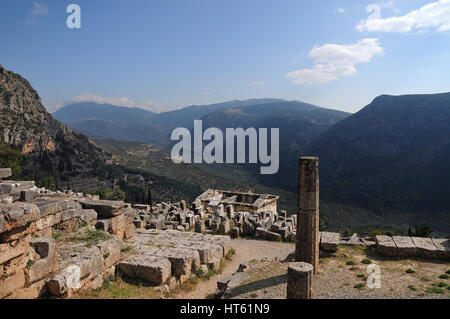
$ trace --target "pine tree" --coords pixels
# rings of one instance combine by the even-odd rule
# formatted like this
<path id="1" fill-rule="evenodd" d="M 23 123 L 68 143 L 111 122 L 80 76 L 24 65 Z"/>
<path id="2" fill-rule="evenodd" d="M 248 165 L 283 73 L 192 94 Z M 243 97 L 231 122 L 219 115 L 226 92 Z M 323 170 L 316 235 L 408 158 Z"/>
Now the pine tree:
<path id="1" fill-rule="evenodd" d="M 410 225 L 408 228 L 408 236 L 413 236 L 414 235 L 412 229 Z"/>
<path id="2" fill-rule="evenodd" d="M 149 185 L 148 190 L 148 200 L 147 204 L 150 205 L 151 208 L 152 204 L 152 197 L 151 188 Z"/>

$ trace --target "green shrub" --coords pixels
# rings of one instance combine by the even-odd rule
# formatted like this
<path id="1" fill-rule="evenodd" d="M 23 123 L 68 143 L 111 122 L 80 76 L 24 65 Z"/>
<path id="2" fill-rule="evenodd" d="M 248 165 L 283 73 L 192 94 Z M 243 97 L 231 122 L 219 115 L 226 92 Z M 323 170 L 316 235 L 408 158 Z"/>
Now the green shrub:
<path id="1" fill-rule="evenodd" d="M 361 273 L 357 275 L 357 277 L 365 281 L 367 280 L 367 276 Z"/>
<path id="2" fill-rule="evenodd" d="M 124 191 L 117 185 L 112 188 L 114 189 L 103 189 L 91 191 L 88 191 L 85 193 L 93 195 L 97 195 L 99 196 L 101 200 L 115 200 L 124 201 L 126 197 L 126 195 Z"/>
<path id="3" fill-rule="evenodd" d="M 449 277 L 450 276 L 446 273 L 442 274 L 438 277 L 441 279 L 448 279 Z"/>
<path id="4" fill-rule="evenodd" d="M 415 273 L 417 272 L 413 269 L 409 268 L 405 271 L 405 272 L 410 274 Z"/>
<path id="5" fill-rule="evenodd" d="M 363 290 L 365 286 L 365 284 L 361 283 L 359 283 L 357 284 L 353 287 L 359 290 Z"/>
<path id="6" fill-rule="evenodd" d="M 370 264 L 373 262 L 371 260 L 366 258 L 367 259 L 364 259 L 360 262 L 363 264 Z"/>
<path id="7" fill-rule="evenodd" d="M 388 229 L 382 229 L 376 228 L 378 229 L 374 229 L 368 233 L 369 238 L 370 237 L 374 237 L 378 235 L 384 235 L 392 237 L 392 236 L 396 235 L 396 232 L 394 230 Z"/>
<path id="8" fill-rule="evenodd" d="M 126 246 L 122 248 L 121 247 L 121 252 L 128 252 L 132 250 L 132 246 L 128 245 L 129 246 Z"/>
<path id="9" fill-rule="evenodd" d="M 427 288 L 426 292 L 430 294 L 443 294 L 444 292 L 444 290 L 440 288 L 436 287 L 432 286 L 434 287 L 431 287 Z"/>
<path id="10" fill-rule="evenodd" d="M 351 260 L 348 260 L 346 263 L 346 265 L 356 265 L 356 262 Z"/>
<path id="11" fill-rule="evenodd" d="M 75 241 L 79 241 L 86 242 L 87 246 L 90 247 L 96 245 L 101 241 L 105 241 L 111 238 L 109 234 L 101 231 L 88 229 L 85 233 L 78 237 L 73 237 L 72 240 Z"/>
<path id="12" fill-rule="evenodd" d="M 408 288 L 409 290 L 413 291 L 417 291 L 417 288 L 414 286 L 413 285 L 409 285 Z"/>

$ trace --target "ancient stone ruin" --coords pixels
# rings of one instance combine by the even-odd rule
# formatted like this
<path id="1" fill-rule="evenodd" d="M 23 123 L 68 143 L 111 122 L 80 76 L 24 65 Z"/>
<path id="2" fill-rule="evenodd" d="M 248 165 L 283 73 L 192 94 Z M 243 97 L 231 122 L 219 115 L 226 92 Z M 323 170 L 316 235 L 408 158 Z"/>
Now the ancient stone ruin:
<path id="1" fill-rule="evenodd" d="M 373 247 L 382 255 L 393 256 L 450 259 L 450 245 L 447 239 L 378 236 L 374 238 L 359 238 L 356 234 L 348 238 L 341 238 L 340 233 L 318 232 L 318 176 L 316 159 L 309 158 L 300 160 L 299 210 L 296 215 L 288 216 L 286 211 L 277 211 L 277 196 L 271 195 L 208 190 L 189 205 L 183 200 L 176 203 L 158 203 L 153 206 L 101 200 L 95 196 L 70 191 L 58 192 L 36 187 L 34 181 L 15 181 L 7 180 L 12 174 L 11 169 L 0 169 L 0 298 L 63 298 L 71 296 L 75 293 L 100 287 L 105 279 L 116 274 L 141 280 L 168 290 L 174 289 L 199 270 L 206 272 L 212 269 L 218 270 L 231 248 L 231 237 L 246 236 L 262 240 L 289 241 L 296 243 L 295 259 L 301 264 L 291 266 L 288 285 L 293 288 L 289 298 L 307 298 L 311 297 L 310 278 L 318 269 L 318 253 L 332 254 L 338 251 L 339 245 L 363 245 Z M 216 284 L 223 293 L 244 281 L 246 274 L 238 273 L 221 280 Z M 312 268 L 304 267 L 304 263 L 310 264 Z"/>
<path id="2" fill-rule="evenodd" d="M 117 273 L 129 277 L 142 279 L 156 286 L 166 285 L 168 289 L 172 289 L 190 277 L 191 273 L 201 269 L 205 271 L 218 268 L 230 249 L 230 237 L 226 236 L 182 232 L 178 230 L 171 230 L 164 225 L 165 231 L 157 230 L 158 221 L 167 218 L 162 213 L 159 217 L 158 207 L 153 208 L 153 222 L 148 223 L 155 229 L 135 229 L 139 216 L 145 216 L 151 208 L 140 205 L 132 205 L 119 201 L 103 201 L 94 196 L 70 192 L 54 192 L 41 188 L 37 188 L 32 181 L 21 182 L 1 180 L 0 185 L 0 298 L 70 297 L 74 292 L 101 287 L 104 279 Z M 181 208 L 185 203 L 165 207 L 171 210 L 172 216 L 180 216 Z M 11 177 L 11 169 L 0 169 L 1 179 Z"/>

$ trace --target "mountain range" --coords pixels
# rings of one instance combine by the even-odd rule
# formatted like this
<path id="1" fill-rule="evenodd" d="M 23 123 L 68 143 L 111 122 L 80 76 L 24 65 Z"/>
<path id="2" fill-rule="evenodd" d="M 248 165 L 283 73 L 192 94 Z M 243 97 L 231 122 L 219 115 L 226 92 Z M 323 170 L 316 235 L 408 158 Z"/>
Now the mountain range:
<path id="1" fill-rule="evenodd" d="M 378 97 L 354 115 L 301 102 L 276 99 L 257 99 L 199 106 L 190 106 L 183 109 L 157 114 L 145 110 L 90 103 L 81 103 L 63 107 L 52 115 L 46 112 L 37 93 L 25 79 L 19 75 L 0 67 L 0 136 L 3 142 L 19 149 L 24 156 L 23 166 L 24 175 L 33 173 L 38 176 L 57 175 L 61 181 L 79 179 L 79 187 L 93 187 L 95 183 L 87 183 L 86 179 L 93 178 L 111 185 L 117 180 L 127 192 L 127 200 L 139 201 L 147 183 L 154 183 L 156 198 L 187 196 L 189 200 L 205 187 L 255 188 L 268 192 L 280 192 L 293 203 L 282 203 L 294 211 L 297 176 L 297 158 L 303 155 L 318 156 L 320 160 L 321 206 L 327 215 L 331 209 L 337 212 L 333 217 L 335 222 L 351 224 L 351 220 L 365 220 L 368 224 L 375 220 L 394 224 L 397 217 L 402 227 L 421 221 L 429 222 L 443 234 L 450 231 L 450 93 L 394 96 L 384 95 Z M 202 119 L 204 130 L 208 127 L 255 127 L 280 128 L 280 171 L 274 175 L 261 176 L 255 165 L 184 165 L 182 171 L 166 157 L 171 146 L 170 133 L 176 127 L 191 128 L 195 119 Z M 358 215 L 361 210 L 371 212 Z"/>

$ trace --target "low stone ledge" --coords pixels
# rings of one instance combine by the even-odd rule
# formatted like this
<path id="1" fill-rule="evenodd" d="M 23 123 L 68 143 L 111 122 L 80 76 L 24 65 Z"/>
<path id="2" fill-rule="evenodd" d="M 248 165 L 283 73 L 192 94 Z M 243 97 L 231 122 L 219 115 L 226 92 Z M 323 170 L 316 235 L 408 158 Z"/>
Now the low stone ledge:
<path id="1" fill-rule="evenodd" d="M 81 200 L 81 204 L 84 209 L 94 209 L 97 213 L 99 218 L 111 218 L 122 214 L 125 204 L 124 202 L 120 201 L 115 201 L 95 200 Z"/>

